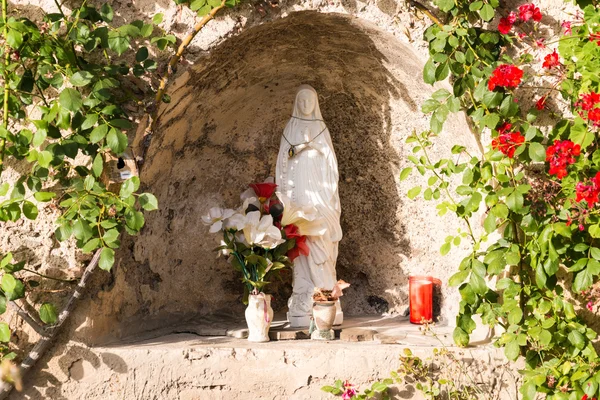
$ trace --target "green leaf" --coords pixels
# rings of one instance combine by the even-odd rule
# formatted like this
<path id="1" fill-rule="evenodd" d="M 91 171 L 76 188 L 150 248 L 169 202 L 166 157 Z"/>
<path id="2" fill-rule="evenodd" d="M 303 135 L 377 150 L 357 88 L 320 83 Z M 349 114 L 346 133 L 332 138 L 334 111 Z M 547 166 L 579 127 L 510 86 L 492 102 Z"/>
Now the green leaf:
<path id="1" fill-rule="evenodd" d="M 430 57 L 426 63 L 424 67 L 423 74 L 423 79 L 425 83 L 433 85 L 436 81 L 435 77 L 436 67 L 432 58 Z"/>
<path id="2" fill-rule="evenodd" d="M 46 150 L 43 151 L 39 152 L 37 156 L 37 160 L 39 165 L 44 168 L 48 168 L 53 159 L 53 154 Z"/>
<path id="3" fill-rule="evenodd" d="M 451 243 L 449 242 L 447 242 L 443 244 L 440 249 L 440 254 L 443 256 L 447 254 L 451 249 Z"/>
<path id="4" fill-rule="evenodd" d="M 421 187 L 419 186 L 415 187 L 414 187 L 408 191 L 407 195 L 409 199 L 413 199 L 417 196 L 418 196 L 421 191 Z"/>
<path id="5" fill-rule="evenodd" d="M 594 134 L 591 132 L 589 130 L 582 118 L 578 117 L 575 120 L 575 122 L 571 128 L 570 131 L 569 139 L 575 143 L 580 145 L 582 150 L 589 146 L 594 140 Z"/>
<path id="6" fill-rule="evenodd" d="M 424 113 L 429 113 L 434 111 L 440 106 L 440 102 L 434 99 L 427 99 L 423 104 L 420 110 Z"/>
<path id="7" fill-rule="evenodd" d="M 77 90 L 70 88 L 64 88 L 59 97 L 59 104 L 64 108 L 70 111 L 75 112 L 79 110 L 82 107 L 83 103 L 81 95 Z"/>
<path id="8" fill-rule="evenodd" d="M 149 193 L 144 193 L 139 196 L 139 200 L 141 207 L 145 210 L 150 211 L 158 209 L 158 202 L 156 198 L 153 194 Z"/>
<path id="9" fill-rule="evenodd" d="M 207 2 L 206 0 L 192 0 L 190 3 L 190 8 L 192 11 L 196 11 L 205 6 Z"/>
<path id="10" fill-rule="evenodd" d="M 484 228 L 486 232 L 486 233 L 490 233 L 494 231 L 496 228 L 496 217 L 494 214 L 490 213 L 491 214 L 488 214 L 484 221 Z"/>
<path id="11" fill-rule="evenodd" d="M 8 192 L 10 185 L 6 182 L 0 185 L 0 196 L 5 196 Z"/>
<path id="12" fill-rule="evenodd" d="M 125 181 L 121 186 L 119 196 L 124 199 L 128 197 L 138 189 L 139 187 L 140 182 L 138 177 L 137 176 L 133 176 Z"/>
<path id="13" fill-rule="evenodd" d="M 135 231 L 139 231 L 143 226 L 145 222 L 144 216 L 141 212 L 132 210 L 128 210 L 125 214 L 125 218 L 127 226 L 131 229 Z"/>
<path id="14" fill-rule="evenodd" d="M 522 385 L 521 387 L 519 391 L 520 391 L 523 396 L 523 400 L 536 400 L 537 395 L 537 391 L 535 381 L 531 380 Z"/>
<path id="15" fill-rule="evenodd" d="M 536 162 L 544 162 L 546 158 L 546 150 L 542 144 L 536 142 L 532 142 L 529 146 L 529 155 L 532 160 Z"/>
<path id="16" fill-rule="evenodd" d="M 120 56 L 126 51 L 130 48 L 130 42 L 128 38 L 122 34 L 118 32 L 109 32 L 108 43 L 109 48 Z"/>
<path id="17" fill-rule="evenodd" d="M 408 178 L 412 171 L 412 167 L 407 167 L 403 169 L 400 174 L 400 181 L 402 181 Z"/>
<path id="18" fill-rule="evenodd" d="M 43 129 L 38 129 L 35 134 L 33 138 L 32 143 L 34 147 L 38 147 L 43 144 L 47 137 L 47 131 Z"/>
<path id="19" fill-rule="evenodd" d="M 585 290 L 591 286 L 593 282 L 593 278 L 591 274 L 587 268 L 577 273 L 573 282 L 573 289 L 578 292 Z"/>
<path id="20" fill-rule="evenodd" d="M 575 330 L 573 330 L 569 333 L 568 338 L 569 342 L 574 345 L 577 349 L 582 350 L 585 346 L 586 342 L 584 336 L 579 332 Z"/>
<path id="21" fill-rule="evenodd" d="M 95 157 L 93 162 L 92 165 L 92 173 L 97 179 L 102 174 L 104 161 L 102 156 L 99 152 Z"/>
<path id="22" fill-rule="evenodd" d="M 110 22 L 112 21 L 114 16 L 114 12 L 110 4 L 106 3 L 101 7 L 100 11 L 100 15 L 105 22 Z"/>
<path id="23" fill-rule="evenodd" d="M 23 213 L 27 218 L 31 220 L 35 220 L 37 217 L 39 212 L 37 207 L 33 203 L 29 201 L 25 201 L 23 204 L 22 209 L 23 209 Z"/>
<path id="24" fill-rule="evenodd" d="M 99 267 L 104 270 L 109 271 L 112 267 L 114 263 L 114 257 L 115 253 L 113 249 L 106 247 L 104 247 L 101 252 L 100 258 L 99 261 Z"/>
<path id="25" fill-rule="evenodd" d="M 86 191 L 90 191 L 93 189 L 95 182 L 95 180 L 93 176 L 91 175 L 87 175 L 84 181 L 84 188 Z"/>
<path id="26" fill-rule="evenodd" d="M 148 57 L 149 53 L 147 47 L 140 47 L 137 52 L 136 55 L 136 60 L 137 62 L 141 62 L 145 61 Z"/>
<path id="27" fill-rule="evenodd" d="M 6 296 L 9 301 L 15 300 L 24 297 L 25 290 L 24 286 L 21 281 L 17 279 L 12 275 L 6 272 L 2 277 L 1 285 L 0 285 Z"/>
<path id="28" fill-rule="evenodd" d="M 20 47 L 23 42 L 23 35 L 19 32 L 15 30 L 11 29 L 9 29 L 6 37 L 6 41 L 10 47 L 14 49 L 18 49 Z"/>
<path id="29" fill-rule="evenodd" d="M 100 245 L 101 243 L 99 238 L 94 238 L 90 240 L 82 247 L 82 252 L 86 253 L 90 253 L 97 249 Z"/>
<path id="30" fill-rule="evenodd" d="M 492 6 L 488 4 L 485 4 L 481 9 L 479 12 L 482 19 L 487 22 L 493 19 L 495 12 Z"/>
<path id="31" fill-rule="evenodd" d="M 158 25 L 159 24 L 163 21 L 163 13 L 158 13 L 154 15 L 152 20 L 154 24 Z"/>
<path id="32" fill-rule="evenodd" d="M 0 296 L 0 314 L 4 314 L 6 312 L 7 304 L 7 300 L 5 296 L 1 295 Z"/>
<path id="33" fill-rule="evenodd" d="M 199 9 L 197 13 L 198 16 L 202 16 L 201 17 L 206 15 L 209 14 L 212 9 L 213 8 L 209 5 L 205 5 L 205 6 Z"/>
<path id="34" fill-rule="evenodd" d="M 87 71 L 79 71 L 77 72 L 71 76 L 70 81 L 72 85 L 76 87 L 80 87 L 88 85 L 92 80 L 94 76 L 94 75 Z"/>
<path id="35" fill-rule="evenodd" d="M 116 229 L 108 229 L 103 236 L 103 239 L 105 243 L 110 244 L 114 243 L 118 240 L 120 232 Z"/>
<path id="36" fill-rule="evenodd" d="M 128 144 L 128 140 L 126 135 L 119 131 L 113 128 L 111 128 L 107 136 L 107 144 L 111 149 L 114 153 L 119 154 L 123 153 L 126 149 Z"/>
<path id="37" fill-rule="evenodd" d="M 90 135 L 90 142 L 93 143 L 97 143 L 103 139 L 106 135 L 108 131 L 109 127 L 107 124 L 102 124 L 93 129 Z"/>
<path id="38" fill-rule="evenodd" d="M 511 211 L 518 213 L 522 210 L 524 202 L 524 200 L 523 195 L 515 191 L 508 196 L 507 196 L 506 200 L 506 204 Z"/>
<path id="39" fill-rule="evenodd" d="M 505 355 L 509 360 L 514 361 L 519 357 L 520 352 L 520 348 L 519 343 L 515 340 L 513 340 L 506 344 L 506 346 L 504 350 Z"/>
<path id="40" fill-rule="evenodd" d="M 469 283 L 475 293 L 482 295 L 484 295 L 488 290 L 487 284 L 486 284 L 484 279 L 482 277 L 475 273 L 471 273 L 471 275 Z"/>
<path id="41" fill-rule="evenodd" d="M 46 324 L 52 324 L 56 323 L 57 319 L 57 311 L 54 305 L 50 303 L 44 303 L 40 308 L 39 313 L 40 319 Z"/>
<path id="42" fill-rule="evenodd" d="M 448 285 L 452 287 L 453 286 L 457 286 L 464 282 L 465 280 L 468 276 L 470 271 L 468 270 L 463 270 L 465 271 L 460 271 L 454 274 L 449 278 Z"/>
<path id="43" fill-rule="evenodd" d="M 476 2 L 472 2 L 469 6 L 469 10 L 472 11 L 476 11 L 481 9 L 483 5 L 483 2 L 481 1 L 474 1 Z"/>
<path id="44" fill-rule="evenodd" d="M 508 320 L 510 324 L 515 325 L 519 324 L 521 321 L 523 317 L 523 313 L 521 309 L 517 307 L 515 307 L 509 312 L 508 316 Z"/>
<path id="45" fill-rule="evenodd" d="M 98 114 L 88 114 L 82 124 L 80 128 L 83 130 L 86 130 L 93 127 L 97 122 L 98 120 Z"/>
<path id="46" fill-rule="evenodd" d="M 6 343 L 10 342 L 11 334 L 10 328 L 9 328 L 8 324 L 4 322 L 0 322 L 0 342 L 2 342 Z"/>
<path id="47" fill-rule="evenodd" d="M 456 327 L 453 332 L 453 339 L 456 344 L 460 347 L 466 347 L 469 343 L 469 336 L 464 330 L 459 327 Z"/>

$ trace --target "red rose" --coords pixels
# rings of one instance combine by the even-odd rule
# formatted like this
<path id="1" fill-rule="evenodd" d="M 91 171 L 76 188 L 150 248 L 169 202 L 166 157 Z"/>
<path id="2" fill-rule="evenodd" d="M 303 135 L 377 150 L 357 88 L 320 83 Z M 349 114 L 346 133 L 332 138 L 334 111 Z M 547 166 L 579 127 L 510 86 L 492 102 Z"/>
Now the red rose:
<path id="1" fill-rule="evenodd" d="M 291 224 L 284 227 L 284 229 L 285 235 L 287 239 L 291 239 L 301 237 L 297 226 L 293 224 Z"/>
<path id="2" fill-rule="evenodd" d="M 492 148 L 500 151 L 504 154 L 510 158 L 513 158 L 515 152 L 518 147 L 524 143 L 525 139 L 523 135 L 519 132 L 508 132 L 512 125 L 508 123 L 504 123 L 498 130 L 498 136 L 492 140 Z"/>
<path id="3" fill-rule="evenodd" d="M 249 185 L 255 192 L 261 202 L 264 202 L 271 197 L 274 193 L 277 186 L 275 183 L 269 183 L 265 182 L 263 183 L 255 183 Z"/>
<path id="4" fill-rule="evenodd" d="M 542 110 L 545 108 L 545 104 L 547 99 L 547 94 L 546 96 L 542 96 L 536 103 L 536 106 L 537 110 Z"/>
<path id="5" fill-rule="evenodd" d="M 542 66 L 543 68 L 550 69 L 553 67 L 558 66 L 560 65 L 559 56 L 555 49 L 553 52 L 549 54 L 544 57 L 544 62 Z"/>
<path id="6" fill-rule="evenodd" d="M 567 166 L 576 162 L 575 156 L 576 157 L 580 155 L 580 144 L 575 144 L 569 140 L 555 140 L 553 145 L 548 147 L 546 153 L 546 161 L 548 161 L 550 165 L 549 174 L 558 176 L 557 178 L 561 179 L 567 175 Z"/>
<path id="7" fill-rule="evenodd" d="M 538 22 L 542 20 L 542 15 L 540 9 L 531 3 L 532 4 L 524 4 L 519 7 L 519 16 L 522 21 L 526 22 L 531 19 Z"/>
<path id="8" fill-rule="evenodd" d="M 505 17 L 501 18 L 498 27 L 498 31 L 503 34 L 508 34 L 512 28 L 513 25 L 516 20 L 516 14 L 513 12 L 511 12 L 508 17 Z"/>
<path id="9" fill-rule="evenodd" d="M 598 185 L 599 177 L 600 172 L 595 177 L 591 179 L 589 184 L 586 185 L 582 182 L 578 182 L 576 186 L 576 201 L 580 202 L 583 200 L 587 201 L 588 207 L 592 207 L 598 201 L 598 197 L 600 189 L 600 185 Z"/>
<path id="10" fill-rule="evenodd" d="M 491 91 L 498 87 L 507 87 L 511 88 L 517 87 L 520 83 L 523 75 L 523 71 L 514 65 L 506 64 L 502 64 L 495 69 L 492 74 L 488 82 L 488 89 Z"/>
<path id="11" fill-rule="evenodd" d="M 287 255 L 290 260 L 293 261 L 301 254 L 307 256 L 309 255 L 309 249 L 307 245 L 306 244 L 306 236 L 301 236 L 294 239 L 296 240 L 295 247 L 288 251 L 286 255 Z"/>

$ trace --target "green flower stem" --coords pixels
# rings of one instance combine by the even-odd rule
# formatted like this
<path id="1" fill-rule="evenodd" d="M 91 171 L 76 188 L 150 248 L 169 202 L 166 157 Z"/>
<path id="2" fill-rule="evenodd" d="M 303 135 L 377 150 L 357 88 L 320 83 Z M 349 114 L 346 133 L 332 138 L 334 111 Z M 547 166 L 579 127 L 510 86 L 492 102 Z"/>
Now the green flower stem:
<path id="1" fill-rule="evenodd" d="M 8 28 L 7 21 L 8 17 L 7 0 L 2 0 L 2 17 L 4 24 L 4 28 L 3 35 L 5 39 L 4 50 L 4 63 L 3 74 L 4 86 L 3 109 L 3 126 L 6 130 L 8 127 L 8 100 L 9 96 L 8 73 L 8 67 L 10 60 L 10 48 L 6 39 L 8 35 Z M 2 173 L 4 165 L 4 158 L 6 139 L 4 138 L 0 138 L 0 177 Z"/>

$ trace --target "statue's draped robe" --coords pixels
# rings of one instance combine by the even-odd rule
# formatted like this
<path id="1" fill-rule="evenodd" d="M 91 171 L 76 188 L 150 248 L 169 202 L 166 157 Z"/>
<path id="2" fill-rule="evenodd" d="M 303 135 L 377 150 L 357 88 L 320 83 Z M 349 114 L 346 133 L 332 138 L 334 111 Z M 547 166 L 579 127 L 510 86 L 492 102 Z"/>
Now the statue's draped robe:
<path id="1" fill-rule="evenodd" d="M 312 118 L 303 117 L 313 121 L 307 121 L 297 118 L 291 118 L 286 127 L 282 138 L 276 166 L 276 181 L 279 191 L 290 198 L 292 202 L 300 206 L 307 205 L 314 206 L 325 223 L 327 230 L 323 236 L 307 237 L 309 256 L 299 255 L 294 262 L 294 273 L 293 294 L 289 303 L 290 315 L 310 315 L 312 307 L 312 297 L 314 286 L 332 290 L 336 280 L 335 268 L 338 251 L 338 243 L 342 237 L 340 222 L 341 210 L 338 191 L 338 174 L 337 161 L 332 144 L 330 134 L 322 120 L 316 93 L 313 89 L 301 88 L 298 93 L 302 90 L 312 90 L 315 97 L 315 107 Z M 295 145 L 304 143 L 307 130 L 309 139 L 314 139 L 307 148 L 292 157 L 288 155 L 290 146 L 289 142 Z M 293 116 L 300 117 L 297 102 L 295 102 Z"/>

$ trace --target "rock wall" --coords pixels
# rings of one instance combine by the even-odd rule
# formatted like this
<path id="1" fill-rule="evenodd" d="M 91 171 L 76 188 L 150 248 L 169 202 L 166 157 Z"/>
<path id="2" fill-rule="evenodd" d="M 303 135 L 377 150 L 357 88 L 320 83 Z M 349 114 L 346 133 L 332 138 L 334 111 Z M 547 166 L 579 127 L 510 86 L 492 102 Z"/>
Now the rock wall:
<path id="1" fill-rule="evenodd" d="M 420 106 L 435 90 L 421 81 L 422 61 L 412 49 L 371 24 L 349 16 L 300 11 L 278 21 L 258 26 L 224 42 L 177 79 L 170 89 L 171 102 L 161 110 L 159 124 L 140 175 L 145 189 L 157 195 L 161 210 L 147 215 L 147 225 L 137 238 L 125 240 L 112 288 L 94 306 L 90 318 L 97 322 L 94 337 L 126 336 L 198 315 L 220 313 L 242 316 L 242 287 L 235 272 L 224 259 L 216 260 L 213 250 L 220 241 L 201 224 L 201 217 L 212 206 L 238 207 L 240 194 L 249 184 L 273 176 L 281 134 L 291 112 L 295 89 L 302 83 L 311 84 L 319 93 L 322 112 L 330 131 L 339 163 L 343 237 L 339 247 L 338 276 L 353 284 L 342 300 L 347 314 L 403 313 L 408 305 L 407 290 L 408 274 L 429 273 L 445 282 L 461 259 L 460 251 L 441 259 L 438 251 L 446 236 L 455 232 L 458 222 L 449 217 L 438 219 L 435 208 L 424 204 L 423 200 L 408 201 L 405 193 L 416 184 L 426 184 L 419 174 L 400 184 L 399 171 L 408 164 L 406 138 L 413 132 L 428 129 L 428 118 L 421 113 Z M 447 129 L 433 149 L 433 158 L 448 154 L 455 141 L 476 152 L 474 140 L 463 118 L 451 115 Z M 283 311 L 290 292 L 290 277 L 268 289 L 275 294 L 274 310 Z M 453 291 L 444 290 L 442 316 L 449 318 L 458 300 Z"/>

